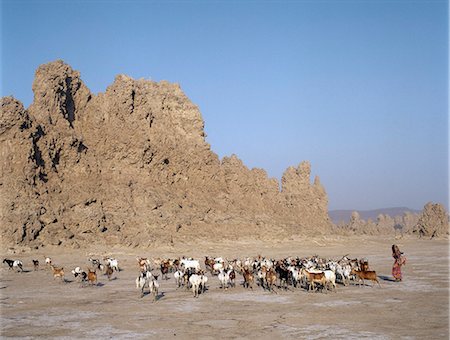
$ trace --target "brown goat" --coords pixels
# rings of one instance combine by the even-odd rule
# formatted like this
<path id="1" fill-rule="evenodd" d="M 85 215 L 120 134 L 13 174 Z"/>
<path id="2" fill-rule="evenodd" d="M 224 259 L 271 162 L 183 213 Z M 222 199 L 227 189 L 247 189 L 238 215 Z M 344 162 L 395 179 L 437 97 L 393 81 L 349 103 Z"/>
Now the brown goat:
<path id="1" fill-rule="evenodd" d="M 87 279 L 88 277 L 88 283 L 92 285 L 95 283 L 96 285 L 97 283 L 97 278 L 96 271 L 94 270 L 89 269 L 88 272 Z"/>
<path id="2" fill-rule="evenodd" d="M 106 265 L 106 269 L 105 273 L 107 276 L 109 281 L 110 280 L 111 280 L 112 275 L 114 271 L 113 270 L 109 265 Z"/>
<path id="3" fill-rule="evenodd" d="M 277 276 L 275 271 L 274 271 L 272 267 L 269 271 L 267 271 L 266 276 L 267 288 L 270 290 L 268 291 L 273 291 L 273 287 L 277 280 Z"/>
<path id="4" fill-rule="evenodd" d="M 361 259 L 359 262 L 360 270 L 364 272 L 367 271 L 369 271 L 369 264 L 367 260 L 365 260 Z"/>
<path id="5" fill-rule="evenodd" d="M 170 265 L 168 261 L 163 261 L 160 266 L 160 268 L 161 274 L 163 279 L 168 280 L 168 276 Z"/>
<path id="6" fill-rule="evenodd" d="M 213 272 L 213 268 L 214 264 L 215 263 L 213 258 L 209 258 L 208 256 L 205 256 L 205 262 L 204 260 L 205 266 L 205 267 L 211 271 L 212 272 Z"/>
<path id="7" fill-rule="evenodd" d="M 322 285 L 325 289 L 326 291 L 326 278 L 324 273 L 323 272 L 317 273 L 310 272 L 307 270 L 303 270 L 303 274 L 304 274 L 306 278 L 309 283 L 308 291 L 314 290 L 314 283 L 318 283 Z"/>
<path id="8" fill-rule="evenodd" d="M 244 288 L 249 288 L 249 287 L 253 290 L 254 275 L 253 274 L 248 268 L 249 267 L 245 266 L 244 267 L 242 271 L 242 274 L 244 278 Z"/>
<path id="9" fill-rule="evenodd" d="M 145 271 L 150 270 L 150 262 L 147 258 L 143 258 L 139 257 L 141 258 L 137 258 L 137 260 L 139 267 L 141 271 Z"/>
<path id="10" fill-rule="evenodd" d="M 64 272 L 63 268 L 58 268 L 52 265 L 51 266 L 53 273 L 53 275 L 54 279 L 58 277 L 62 280 L 60 281 L 64 281 Z"/>
<path id="11" fill-rule="evenodd" d="M 361 285 L 361 280 L 364 286 L 365 284 L 364 280 L 367 279 L 373 282 L 377 282 L 379 286 L 380 287 L 381 287 L 375 271 L 360 271 L 353 269 L 352 268 L 351 275 L 356 275 L 359 279 L 359 285 Z M 372 282 L 372 286 L 374 285 Z"/>

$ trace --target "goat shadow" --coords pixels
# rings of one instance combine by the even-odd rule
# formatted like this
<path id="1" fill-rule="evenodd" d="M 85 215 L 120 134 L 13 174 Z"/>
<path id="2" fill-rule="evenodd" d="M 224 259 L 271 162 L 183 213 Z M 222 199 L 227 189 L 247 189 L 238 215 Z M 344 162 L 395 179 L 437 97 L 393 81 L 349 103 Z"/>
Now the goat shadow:
<path id="1" fill-rule="evenodd" d="M 380 275 L 377 277 L 384 281 L 392 282 L 396 282 L 397 281 L 393 278 L 388 276 Z"/>
<path id="2" fill-rule="evenodd" d="M 165 297 L 165 293 L 163 292 L 159 293 L 156 297 L 155 302 L 158 301 L 164 297 Z"/>
<path id="3" fill-rule="evenodd" d="M 165 292 L 161 292 L 157 294 L 155 298 L 155 302 L 160 300 L 161 299 L 165 297 Z M 141 297 L 142 297 L 142 298 L 148 295 L 153 295 L 148 291 L 146 293 L 145 291 Z"/>

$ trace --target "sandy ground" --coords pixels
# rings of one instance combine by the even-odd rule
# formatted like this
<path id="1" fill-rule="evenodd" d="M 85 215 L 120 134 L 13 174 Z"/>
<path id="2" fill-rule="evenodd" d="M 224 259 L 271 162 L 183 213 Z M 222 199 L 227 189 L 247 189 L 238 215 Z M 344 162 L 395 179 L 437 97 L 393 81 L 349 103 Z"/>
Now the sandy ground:
<path id="1" fill-rule="evenodd" d="M 55 248 L 23 253 L 3 252 L 2 257 L 24 260 L 25 273 L 15 273 L 2 264 L 0 288 L 1 301 L 1 337 L 86 338 L 94 339 L 107 338 L 179 338 L 184 339 L 251 338 L 291 338 L 314 339 L 332 338 L 359 339 L 449 339 L 449 244 L 447 240 L 352 238 L 332 239 L 320 238 L 313 240 L 299 239 L 269 244 L 255 241 L 226 242 L 219 245 L 205 242 L 154 249 L 92 249 L 75 251 Z M 134 281 L 138 273 L 136 256 L 152 257 L 163 256 L 172 257 L 184 255 L 203 259 L 205 255 L 239 258 L 259 255 L 274 257 L 319 255 L 338 259 L 347 253 L 352 257 L 368 257 L 371 269 L 376 270 L 382 287 L 367 285 L 363 287 L 338 285 L 336 293 L 309 293 L 301 288 L 271 293 L 256 287 L 252 292 L 239 285 L 226 291 L 220 290 L 218 279 L 209 275 L 208 290 L 197 298 L 193 298 L 192 292 L 176 288 L 172 275 L 168 281 L 160 280 L 160 295 L 155 303 L 149 294 L 141 298 Z M 88 267 L 87 257 L 90 253 L 99 255 L 110 254 L 118 258 L 122 269 L 110 282 L 105 276 L 100 276 L 99 285 L 92 287 L 80 287 L 69 272 L 76 266 Z M 55 263 L 66 268 L 66 284 L 54 279 L 48 270 L 32 271 L 31 259 L 36 258 L 43 264 L 44 255 L 51 256 Z M 393 261 L 390 248 L 395 241 L 407 257 L 408 262 L 403 268 L 404 282 L 391 282 L 391 268 Z M 243 280 L 239 274 L 238 283 Z"/>

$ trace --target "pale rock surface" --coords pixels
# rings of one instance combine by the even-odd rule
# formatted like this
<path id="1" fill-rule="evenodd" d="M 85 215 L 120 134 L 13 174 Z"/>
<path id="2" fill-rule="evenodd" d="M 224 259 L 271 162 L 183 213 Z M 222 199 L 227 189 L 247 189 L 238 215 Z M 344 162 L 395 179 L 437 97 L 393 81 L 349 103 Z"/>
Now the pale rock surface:
<path id="1" fill-rule="evenodd" d="M 442 204 L 429 202 L 425 206 L 421 214 L 417 223 L 413 228 L 413 232 L 421 237 L 437 237 L 448 236 L 449 232 L 449 216 Z"/>
<path id="2" fill-rule="evenodd" d="M 108 245 L 145 246 L 161 243 L 169 244 L 196 238 L 218 239 L 248 237 L 264 239 L 282 238 L 297 235 L 328 233 L 332 228 L 327 212 L 328 198 L 318 177 L 310 183 L 311 166 L 307 161 L 288 169 L 283 176 L 280 191 L 278 180 L 269 178 L 263 169 L 249 169 L 234 155 L 220 160 L 205 140 L 204 123 L 199 110 L 185 95 L 178 85 L 162 81 L 136 80 L 120 74 L 104 93 L 92 94 L 82 81 L 79 73 L 60 60 L 39 66 L 33 83 L 34 101 L 28 109 L 12 97 L 6 97 L 1 100 L 0 140 L 1 150 L 0 216 L 2 244 L 9 245 L 18 244 L 36 247 L 44 245 L 88 246 L 93 243 Z"/>

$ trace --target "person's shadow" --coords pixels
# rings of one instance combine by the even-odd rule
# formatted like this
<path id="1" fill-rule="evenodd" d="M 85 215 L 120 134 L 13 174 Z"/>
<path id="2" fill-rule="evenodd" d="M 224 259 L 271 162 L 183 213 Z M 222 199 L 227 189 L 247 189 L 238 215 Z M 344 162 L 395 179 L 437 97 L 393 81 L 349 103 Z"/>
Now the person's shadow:
<path id="1" fill-rule="evenodd" d="M 391 282 L 395 282 L 397 281 L 393 278 L 388 276 L 379 275 L 378 277 L 382 280 L 385 281 Z"/>

